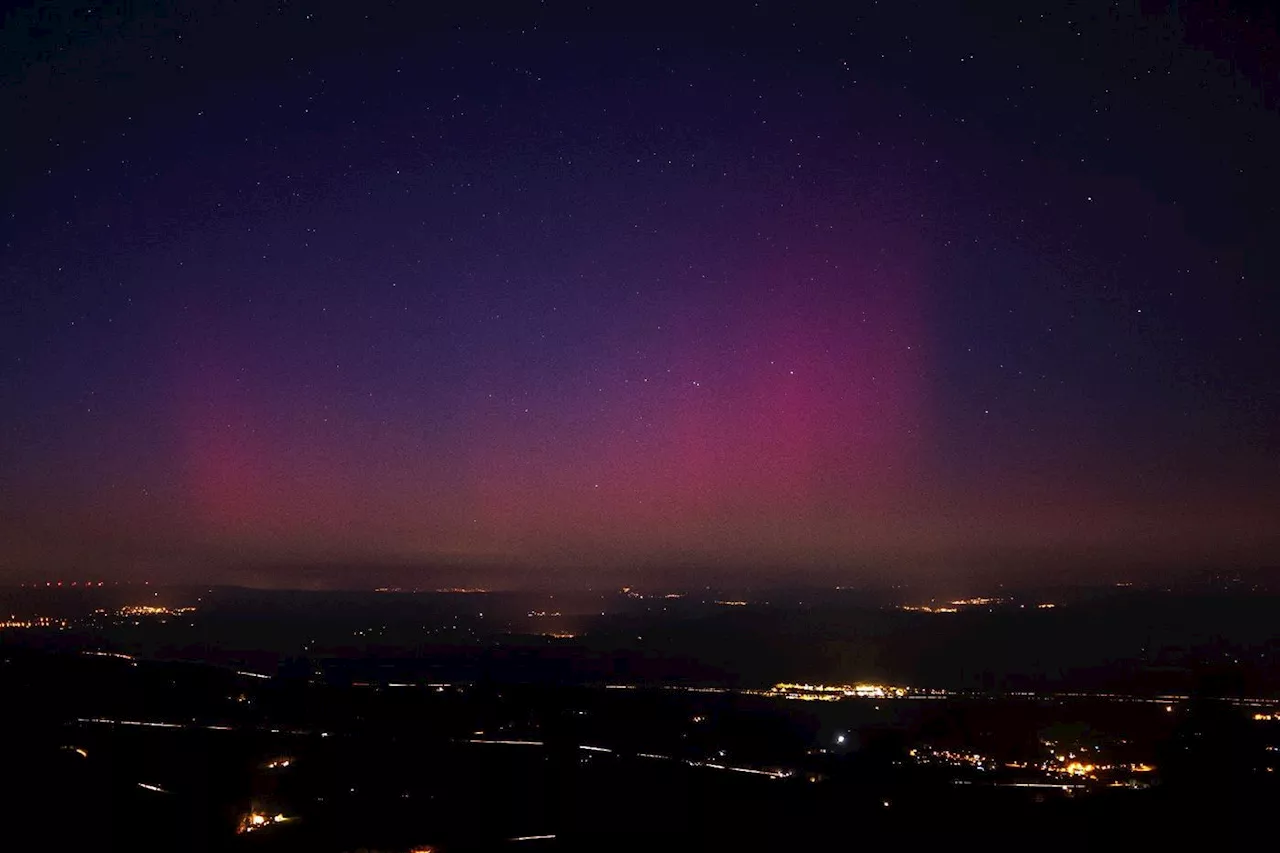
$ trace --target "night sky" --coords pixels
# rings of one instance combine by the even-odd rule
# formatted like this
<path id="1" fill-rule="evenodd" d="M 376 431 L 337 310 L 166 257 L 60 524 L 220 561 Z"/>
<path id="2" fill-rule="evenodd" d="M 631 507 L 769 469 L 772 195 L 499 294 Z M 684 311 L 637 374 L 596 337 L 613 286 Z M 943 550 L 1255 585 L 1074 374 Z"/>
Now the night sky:
<path id="1" fill-rule="evenodd" d="M 786 580 L 825 574 L 940 577 L 997 566 L 1016 574 L 1168 571 L 1176 566 L 1273 563 L 1280 559 L 1280 40 L 1266 5 L 1125 3 L 1038 4 L 868 3 L 799 14 L 787 4 L 522 4 L 428 11 L 429 3 L 200 3 L 91 7 L 57 2 L 11 12 L 3 29 L 0 161 L 0 581 L 58 576 L 303 583 L 322 565 L 355 585 L 394 565 L 428 585 L 438 576 L 587 582 L 665 572 L 689 584 L 714 575 Z"/>

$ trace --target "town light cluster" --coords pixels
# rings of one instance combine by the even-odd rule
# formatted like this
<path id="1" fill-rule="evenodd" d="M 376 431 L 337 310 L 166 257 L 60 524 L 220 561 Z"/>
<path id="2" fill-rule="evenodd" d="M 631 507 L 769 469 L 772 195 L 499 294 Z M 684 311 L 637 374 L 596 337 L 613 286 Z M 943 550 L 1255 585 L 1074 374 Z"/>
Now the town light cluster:
<path id="1" fill-rule="evenodd" d="M 806 701 L 835 701 L 847 698 L 878 699 L 893 699 L 904 698 L 916 691 L 909 687 L 871 683 L 833 684 L 785 683 L 777 683 L 767 694 L 778 697 Z"/>
<path id="2" fill-rule="evenodd" d="M 243 816 L 237 828 L 239 835 L 260 830 L 267 827 L 284 823 L 292 819 L 279 812 L 273 815 L 254 811 Z"/>

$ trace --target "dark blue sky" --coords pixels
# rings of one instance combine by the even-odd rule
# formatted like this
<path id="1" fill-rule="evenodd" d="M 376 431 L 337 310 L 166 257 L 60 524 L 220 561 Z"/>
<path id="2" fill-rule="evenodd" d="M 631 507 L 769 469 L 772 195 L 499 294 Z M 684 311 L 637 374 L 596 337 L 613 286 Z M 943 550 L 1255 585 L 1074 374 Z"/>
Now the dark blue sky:
<path id="1" fill-rule="evenodd" d="M 413 4 L 219 4 L 53 5 L 11 11 L 4 26 L 0 394 L 0 578 L 80 575 L 264 579 L 288 585 L 296 567 L 316 565 L 483 566 L 523 580 L 548 570 L 573 580 L 674 564 L 785 577 L 812 570 L 940 575 L 994 565 L 1032 575 L 1044 568 L 1273 562 L 1280 550 L 1279 308 L 1280 38 L 1265 8 L 1219 4 L 978 4 L 873 3 L 801 13 L 784 4 L 610 7 L 528 3 L 439 13 Z"/>

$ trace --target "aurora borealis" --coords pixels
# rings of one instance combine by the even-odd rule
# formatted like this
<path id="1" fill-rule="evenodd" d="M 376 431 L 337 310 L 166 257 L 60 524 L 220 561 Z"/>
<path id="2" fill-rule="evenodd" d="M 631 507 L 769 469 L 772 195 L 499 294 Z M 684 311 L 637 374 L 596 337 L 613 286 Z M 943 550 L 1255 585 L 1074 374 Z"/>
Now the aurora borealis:
<path id="1" fill-rule="evenodd" d="M 552 2 L 448 12 L 324 3 L 256 7 L 198 3 L 179 15 L 161 4 L 14 11 L 5 26 L 4 111 L 21 119 L 4 152 L 3 336 L 0 340 L 0 578 L 47 577 L 50 572 L 296 583 L 295 566 L 336 565 L 499 567 L 502 579 L 595 579 L 665 566 L 786 578 L 808 572 L 938 574 L 992 564 L 1028 574 L 1062 566 L 1274 561 L 1280 547 L 1277 163 L 1280 144 L 1275 17 L 1195 3 L 1166 8 L 1087 3 L 1041 15 L 1020 4 L 993 4 L 982 14 L 900 3 L 797 13 L 784 4 L 591 10 Z"/>

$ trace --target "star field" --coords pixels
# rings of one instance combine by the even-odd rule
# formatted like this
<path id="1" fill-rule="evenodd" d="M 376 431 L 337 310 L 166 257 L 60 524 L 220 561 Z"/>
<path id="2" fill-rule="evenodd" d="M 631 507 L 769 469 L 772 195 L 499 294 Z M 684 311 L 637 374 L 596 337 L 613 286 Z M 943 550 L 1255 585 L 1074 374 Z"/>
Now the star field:
<path id="1" fill-rule="evenodd" d="M 498 5 L 467 11 L 324 3 L 89 6 L 58 3 L 12 12 L 4 25 L 3 113 L 18 118 L 4 140 L 3 327 L 0 343 L 0 580 L 92 565 L 106 574 L 221 578 L 258 565 L 273 584 L 309 563 L 498 566 L 522 582 L 548 573 L 580 580 L 674 565 L 785 578 L 799 572 L 937 574 L 994 565 L 1030 574 L 1052 566 L 1273 561 L 1280 552 L 1277 345 L 1280 38 L 1266 7 L 1081 3 L 1063 11 L 1000 3 L 967 12 L 945 4 L 871 3 L 808 13 L 772 3 L 619 9 L 554 3 Z"/>

